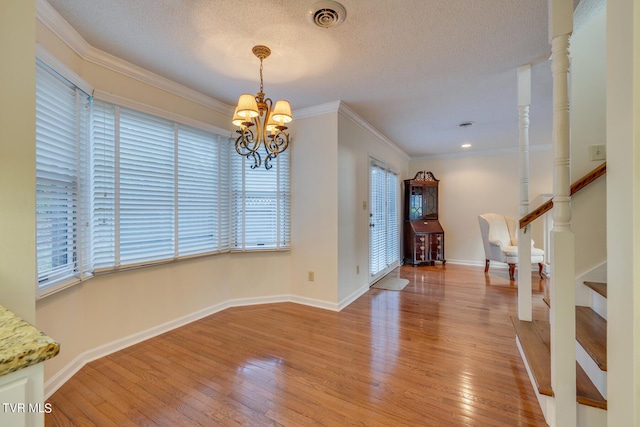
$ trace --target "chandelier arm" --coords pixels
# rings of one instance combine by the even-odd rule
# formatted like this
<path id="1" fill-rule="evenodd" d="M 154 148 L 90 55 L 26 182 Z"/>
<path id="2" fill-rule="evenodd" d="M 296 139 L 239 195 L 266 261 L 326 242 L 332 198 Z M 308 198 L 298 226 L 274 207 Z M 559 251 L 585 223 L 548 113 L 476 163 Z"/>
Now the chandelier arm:
<path id="1" fill-rule="evenodd" d="M 251 169 L 255 169 L 260 167 L 261 163 L 261 157 L 259 152 L 255 151 L 256 152 L 251 152 L 244 156 L 248 159 L 252 158 L 254 162 L 250 167 Z M 266 166 L 266 162 L 265 165 L 265 169 L 270 169 Z"/>
<path id="2" fill-rule="evenodd" d="M 260 154 L 258 150 L 260 145 L 258 139 L 255 143 L 253 133 L 250 129 L 246 128 L 241 131 L 236 131 L 242 133 L 238 137 L 235 142 L 235 147 L 238 154 L 249 159 L 253 159 L 254 164 L 250 166 L 253 169 L 258 168 L 261 164 L 261 158 Z M 249 147 L 249 144 L 253 144 L 253 147 Z"/>
<path id="3" fill-rule="evenodd" d="M 258 152 L 261 144 L 261 139 L 254 137 L 256 136 L 252 130 L 249 127 L 236 131 L 241 134 L 238 137 L 235 142 L 235 147 L 238 154 L 247 158 L 253 154 Z"/>
<path id="4" fill-rule="evenodd" d="M 271 160 L 275 159 L 277 156 L 276 154 L 270 153 L 265 157 L 265 169 L 268 170 L 272 168 L 274 166 L 271 164 Z"/>
<path id="5" fill-rule="evenodd" d="M 265 141 L 265 148 L 268 154 L 274 154 L 274 157 L 283 152 L 287 150 L 290 141 L 288 132 L 287 134 L 284 130 L 280 130 L 274 135 L 270 135 L 268 141 Z"/>

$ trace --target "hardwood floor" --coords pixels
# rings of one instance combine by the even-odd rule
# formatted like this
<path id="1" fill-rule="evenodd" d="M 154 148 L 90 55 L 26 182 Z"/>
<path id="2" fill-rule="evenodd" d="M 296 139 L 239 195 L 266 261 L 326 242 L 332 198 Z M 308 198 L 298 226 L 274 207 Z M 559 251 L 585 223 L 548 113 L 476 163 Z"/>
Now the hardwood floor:
<path id="1" fill-rule="evenodd" d="M 507 270 L 492 269 L 486 277 L 482 267 L 448 265 L 428 267 L 401 267 L 390 274 L 410 280 L 403 292 L 371 289 L 340 313 L 289 303 L 278 303 L 229 309 L 87 364 L 51 397 L 52 413 L 45 416 L 46 426 L 313 426 L 317 425 L 334 426 L 546 426 L 515 344 L 515 333 L 509 317 L 517 314 L 517 288 L 509 282 Z M 545 319 L 548 312 L 542 301 L 542 284 L 534 275 L 534 318 Z"/>

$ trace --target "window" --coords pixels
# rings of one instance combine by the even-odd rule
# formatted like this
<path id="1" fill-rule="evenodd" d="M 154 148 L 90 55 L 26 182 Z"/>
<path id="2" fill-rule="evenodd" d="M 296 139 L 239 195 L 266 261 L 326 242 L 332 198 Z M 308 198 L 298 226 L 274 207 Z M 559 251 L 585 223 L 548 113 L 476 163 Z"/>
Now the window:
<path id="1" fill-rule="evenodd" d="M 173 120 L 169 113 L 158 112 L 162 117 L 100 100 L 96 100 L 38 61 L 36 90 L 37 224 L 37 253 L 39 290 L 49 294 L 58 283 L 66 286 L 100 271 L 139 266 L 187 257 L 236 250 L 289 249 L 289 153 L 285 152 L 274 160 L 272 170 L 250 169 L 250 163 L 238 155 L 230 138 Z"/>
<path id="2" fill-rule="evenodd" d="M 94 156 L 94 238 L 96 267 L 104 268 L 154 263 L 186 256 L 228 250 L 228 174 L 227 145 L 224 138 L 212 133 L 102 101 L 95 101 L 93 118 Z"/>
<path id="3" fill-rule="evenodd" d="M 225 250 L 229 248 L 229 223 L 228 219 L 229 181 L 228 158 L 229 152 L 225 138 L 183 125 L 179 125 L 178 130 L 178 255 L 181 256 Z"/>
<path id="4" fill-rule="evenodd" d="M 248 250 L 267 249 L 274 250 L 290 248 L 290 231 L 289 200 L 290 196 L 289 175 L 289 151 L 280 154 L 272 162 L 273 167 L 269 170 L 262 168 L 252 169 L 253 161 L 239 155 L 233 151 L 231 163 L 232 223 L 232 250 Z"/>
<path id="5" fill-rule="evenodd" d="M 399 254 L 398 189 L 398 177 L 385 166 L 377 161 L 372 160 L 370 169 L 370 276 L 374 280 L 390 271 L 399 262 Z"/>
<path id="6" fill-rule="evenodd" d="M 38 63 L 36 70 L 36 247 L 38 282 L 41 289 L 84 277 L 91 270 L 89 249 L 88 222 L 88 154 L 87 147 L 90 100 L 88 95 L 43 65 Z"/>

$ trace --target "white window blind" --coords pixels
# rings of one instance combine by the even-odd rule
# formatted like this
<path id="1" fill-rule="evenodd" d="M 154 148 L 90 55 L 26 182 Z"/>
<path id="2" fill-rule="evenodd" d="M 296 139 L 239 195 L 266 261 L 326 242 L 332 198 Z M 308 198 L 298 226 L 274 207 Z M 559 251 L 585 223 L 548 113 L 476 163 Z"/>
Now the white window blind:
<path id="1" fill-rule="evenodd" d="M 174 224 L 175 183 L 174 170 L 174 124 L 170 121 L 125 108 L 119 108 L 118 183 L 116 190 L 119 206 L 120 261 L 123 266 L 158 260 L 170 259 L 174 257 Z"/>
<path id="2" fill-rule="evenodd" d="M 385 273 L 392 266 L 399 261 L 399 245 L 398 198 L 398 176 L 376 161 L 371 161 L 370 170 L 370 274 L 373 279 Z"/>
<path id="3" fill-rule="evenodd" d="M 229 151 L 227 139 L 207 131 L 101 101 L 95 101 L 93 119 L 94 195 L 93 200 L 94 228 L 93 232 L 95 267 L 103 270 L 158 262 L 188 256 L 229 250 Z"/>
<path id="4" fill-rule="evenodd" d="M 116 204 L 115 200 L 116 178 L 116 145 L 115 106 L 104 102 L 93 101 L 92 137 L 93 179 L 92 183 L 93 197 L 92 201 L 93 221 L 92 235 L 93 239 L 93 261 L 96 269 L 116 266 Z"/>
<path id="5" fill-rule="evenodd" d="M 178 131 L 178 257 L 200 253 L 213 252 L 228 248 L 228 221 L 222 219 L 228 218 L 228 198 L 228 191 L 219 191 L 228 185 L 228 162 L 220 141 L 222 137 L 187 126 L 180 125 Z"/>
<path id="6" fill-rule="evenodd" d="M 398 189 L 399 185 L 398 176 L 390 171 L 386 171 L 386 231 L 386 254 L 386 264 L 391 265 L 399 260 L 399 223 L 398 200 Z"/>
<path id="7" fill-rule="evenodd" d="M 270 163 L 274 166 L 270 169 L 260 168 L 252 169 L 253 161 L 237 155 L 234 148 L 231 157 L 231 177 L 232 219 L 231 230 L 232 250 L 287 249 L 290 247 L 290 189 L 289 178 L 290 174 L 289 151 L 280 154 Z"/>
<path id="8" fill-rule="evenodd" d="M 43 290 L 69 281 L 81 279 L 91 271 L 88 195 L 89 188 L 88 173 L 90 163 L 88 155 L 88 120 L 90 113 L 90 97 L 38 61 L 36 69 L 36 251 L 39 289 Z"/>
<path id="9" fill-rule="evenodd" d="M 370 184 L 371 188 L 370 199 L 370 275 L 375 276 L 386 267 L 385 244 L 386 244 L 385 233 L 386 222 L 384 221 L 385 207 L 385 179 L 384 171 L 373 164 L 370 169 Z"/>

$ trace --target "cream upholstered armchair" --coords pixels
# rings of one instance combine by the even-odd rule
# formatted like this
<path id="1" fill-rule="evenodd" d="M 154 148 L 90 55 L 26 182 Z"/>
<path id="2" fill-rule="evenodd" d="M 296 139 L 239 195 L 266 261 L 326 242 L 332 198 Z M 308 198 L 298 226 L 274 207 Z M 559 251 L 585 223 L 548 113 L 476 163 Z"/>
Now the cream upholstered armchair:
<path id="1" fill-rule="evenodd" d="M 484 247 L 486 260 L 485 269 L 485 273 L 488 272 L 490 260 L 506 263 L 509 265 L 509 275 L 511 280 L 514 280 L 515 267 L 518 260 L 517 220 L 500 214 L 488 213 L 478 216 Z M 544 251 L 533 246 L 534 242 L 532 240 L 531 257 L 531 264 L 537 263 L 539 267 L 539 273 L 542 278 L 542 274 L 544 258 Z"/>

